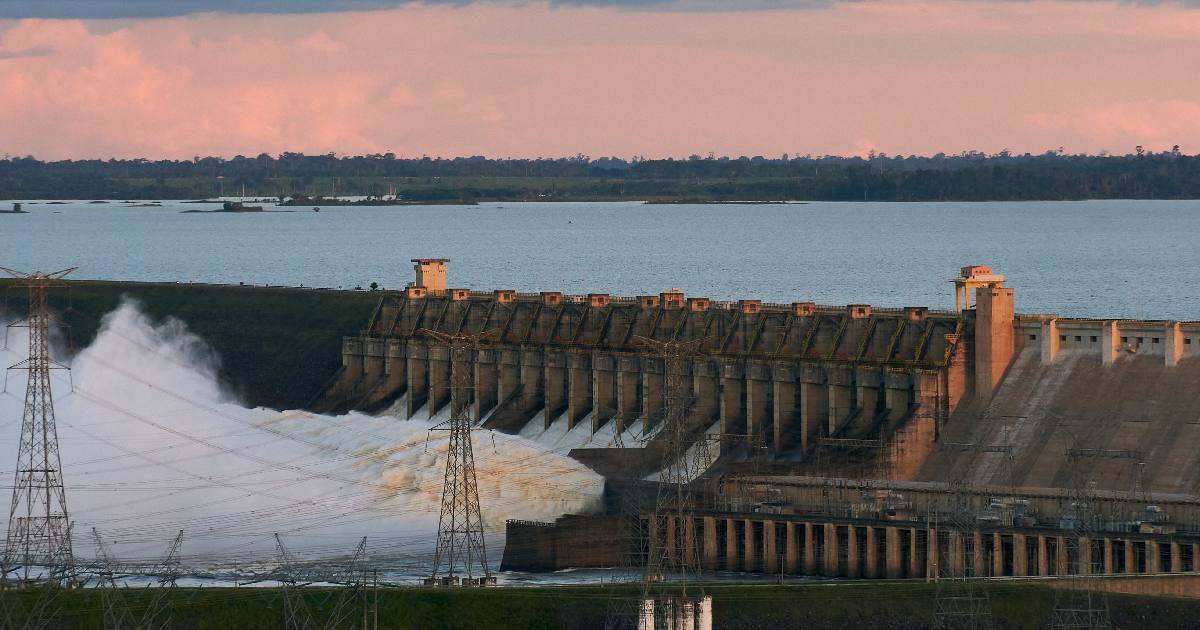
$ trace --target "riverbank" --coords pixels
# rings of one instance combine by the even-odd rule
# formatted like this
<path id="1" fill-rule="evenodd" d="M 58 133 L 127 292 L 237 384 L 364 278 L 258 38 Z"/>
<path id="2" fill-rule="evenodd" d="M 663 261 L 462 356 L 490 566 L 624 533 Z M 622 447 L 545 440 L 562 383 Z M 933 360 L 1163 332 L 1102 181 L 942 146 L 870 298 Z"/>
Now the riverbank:
<path id="1" fill-rule="evenodd" d="M 290 154 L 231 159 L 211 158 L 177 161 L 122 160 L 41 162 L 32 158 L 0 160 L 0 199 L 70 198 L 173 199 L 209 198 L 237 190 L 255 197 L 306 196 L 387 196 L 413 201 L 628 201 L 658 199 L 866 201 L 1001 201 L 1111 199 L 1200 199 L 1200 157 L 1171 152 L 1123 155 L 994 154 L 971 152 L 958 155 L 908 156 L 804 156 L 665 159 L 634 159 L 573 157 L 544 159 L 430 158 L 398 158 L 394 155 L 348 156 Z"/>
<path id="2" fill-rule="evenodd" d="M 377 614 L 379 628 L 412 629 L 572 630 L 602 627 L 615 591 L 601 587 L 538 587 L 534 588 L 464 589 L 380 588 L 348 601 L 349 617 L 372 627 Z M 921 582 L 811 582 L 787 585 L 709 585 L 703 590 L 713 598 L 713 626 L 725 630 L 885 628 L 892 630 L 925 630 L 933 622 L 935 585 Z M 277 629 L 284 625 L 283 593 L 277 588 L 179 588 L 168 594 L 163 614 L 166 630 Z M 1109 599 L 1113 628 L 1192 629 L 1200 612 L 1200 600 L 1113 594 Z M 1054 604 L 1053 590 L 1043 585 L 1024 581 L 995 583 L 988 590 L 994 620 L 999 628 L 1033 630 L 1048 627 Z M 96 630 L 103 627 L 102 593 L 94 588 L 61 593 L 61 627 Z M 325 620 L 337 598 L 335 590 L 316 588 L 302 589 L 304 600 L 316 619 Z M 120 604 L 140 614 L 156 589 L 121 589 Z M 629 588 L 622 595 L 636 596 L 639 589 Z M 27 603 L 35 593 L 20 593 Z"/>

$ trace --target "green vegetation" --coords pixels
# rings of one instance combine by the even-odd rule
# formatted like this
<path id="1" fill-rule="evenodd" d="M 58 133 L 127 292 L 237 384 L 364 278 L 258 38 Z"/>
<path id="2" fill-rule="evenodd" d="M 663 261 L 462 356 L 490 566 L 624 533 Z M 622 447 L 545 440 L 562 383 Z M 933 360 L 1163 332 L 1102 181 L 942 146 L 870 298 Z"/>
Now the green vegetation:
<path id="1" fill-rule="evenodd" d="M 933 585 L 921 582 L 837 582 L 784 585 L 711 585 L 705 590 L 714 597 L 714 627 L 731 630 L 886 628 L 890 630 L 927 629 L 932 621 Z M 611 592 L 599 587 L 534 587 L 491 589 L 450 589 L 388 588 L 377 591 L 379 627 L 393 629 L 577 629 L 602 627 Z M 283 627 L 282 592 L 273 588 L 178 588 L 168 600 L 169 627 L 192 630 L 241 629 L 273 629 Z M 1200 600 L 1114 595 L 1109 598 L 1115 628 L 1153 627 L 1162 630 L 1192 628 L 1200 610 Z M 998 629 L 1029 630 L 1047 627 L 1054 597 L 1050 589 L 1033 583 L 1007 582 L 993 584 L 990 597 Z M 63 627 L 91 630 L 101 629 L 103 608 L 98 591 L 89 589 L 61 594 Z M 335 597 L 330 591 L 313 588 L 305 591 L 309 606 L 319 619 Z M 152 593 L 147 589 L 125 589 L 121 594 L 123 604 L 140 614 Z M 360 625 L 365 602 L 355 599 L 353 616 Z M 35 593 L 20 593 L 29 600 Z M 375 596 L 368 591 L 367 603 Z"/>
<path id="2" fill-rule="evenodd" d="M 94 160 L 43 162 L 30 157 L 0 160 L 0 199 L 199 199 L 244 193 L 254 197 L 310 197 L 319 205 L 321 197 L 357 195 L 420 202 L 643 200 L 671 201 L 788 200 L 862 201 L 1144 199 L 1200 199 L 1200 156 L 1187 156 L 1177 149 L 1155 154 L 1138 148 L 1129 155 L 1068 155 L 1056 150 L 1036 155 L 1026 154 L 965 152 L 959 155 L 909 156 L 873 154 L 866 157 L 806 156 L 665 159 L 661 160 L 575 157 L 558 159 L 398 158 L 391 154 L 356 156 L 285 154 L 233 158 L 197 157 L 190 161 Z"/>
<path id="3" fill-rule="evenodd" d="M 69 326 L 70 344 L 77 348 L 87 347 L 100 328 L 102 317 L 115 309 L 126 296 L 142 304 L 146 313 L 156 321 L 176 317 L 213 349 L 220 360 L 219 376 L 245 404 L 283 409 L 306 407 L 324 390 L 341 365 L 341 337 L 360 334 L 380 298 L 373 292 L 187 284 L 84 281 L 71 281 L 70 289 L 51 292 L 51 305 Z M 20 315 L 25 310 L 25 294 L 9 281 L 3 281 L 8 312 Z"/>

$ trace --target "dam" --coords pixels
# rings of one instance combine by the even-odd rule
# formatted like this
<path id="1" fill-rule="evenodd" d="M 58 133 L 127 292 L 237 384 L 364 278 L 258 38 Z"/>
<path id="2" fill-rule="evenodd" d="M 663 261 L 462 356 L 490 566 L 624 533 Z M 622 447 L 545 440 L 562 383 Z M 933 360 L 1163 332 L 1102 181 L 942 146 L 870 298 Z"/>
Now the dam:
<path id="1" fill-rule="evenodd" d="M 948 560 L 963 575 L 1062 575 L 1069 566 L 1091 566 L 1110 574 L 1200 570 L 1200 389 L 1200 322 L 1069 318 L 1016 311 L 1015 290 L 990 266 L 967 265 L 947 284 L 955 309 L 712 300 L 669 290 L 653 295 L 526 293 L 449 288 L 447 259 L 416 259 L 413 283 L 382 295 L 362 334 L 342 339 L 342 367 L 317 405 L 322 411 L 389 411 L 403 417 L 429 417 L 450 404 L 451 350 L 422 331 L 483 335 L 488 343 L 459 357 L 472 379 L 470 413 L 483 427 L 526 435 L 560 425 L 589 437 L 569 453 L 610 480 L 607 514 L 565 516 L 554 523 L 509 522 L 506 567 L 537 570 L 619 565 L 624 543 L 615 537 L 621 495 L 638 492 L 663 466 L 664 362 L 637 340 L 694 341 L 699 350 L 687 358 L 687 436 L 710 454 L 691 518 L 673 524 L 643 513 L 643 528 L 665 528 L 669 544 L 698 551 L 706 569 L 858 577 L 928 577 L 939 549 L 960 550 Z M 1099 512 L 1099 530 L 1086 538 L 1074 535 L 1072 517 L 1082 496 Z M 968 533 L 939 525 L 965 500 L 978 524 Z"/>
<path id="2" fill-rule="evenodd" d="M 633 338 L 702 340 L 703 353 L 689 363 L 693 398 L 689 420 L 698 430 L 719 429 L 722 453 L 749 446 L 764 452 L 775 468 L 798 472 L 836 463 L 846 452 L 875 450 L 871 463 L 895 479 L 937 478 L 940 463 L 931 448 L 943 433 L 956 439 L 995 438 L 1012 428 L 1012 439 L 1045 445 L 1067 438 L 1041 439 L 1073 430 L 1083 439 L 1134 448 L 1153 418 L 1177 419 L 1200 401 L 1186 386 L 1199 376 L 1200 322 L 1062 319 L 1050 314 L 1015 314 L 1013 290 L 987 266 L 964 267 L 953 283 L 960 310 L 766 303 L 755 300 L 721 302 L 671 291 L 638 297 L 445 289 L 446 261 L 419 261 L 416 283 L 382 298 L 362 335 L 343 339 L 341 371 L 320 404 L 329 409 L 376 411 L 395 404 L 406 417 L 435 414 L 449 403 L 449 349 L 419 332 L 423 329 L 491 335 L 488 345 L 471 356 L 472 415 L 489 427 L 515 433 L 536 419 L 545 424 L 564 417 L 570 428 L 584 422 L 592 431 L 652 433 L 663 407 L 663 362 L 632 342 Z M 628 465 L 643 458 L 636 448 L 624 447 L 614 467 L 598 449 L 574 453 L 606 474 L 639 476 L 651 471 Z M 1017 466 L 1033 485 L 1052 485 L 1059 471 L 1026 451 Z M 1151 484 L 1169 492 L 1193 489 L 1200 478 L 1159 479 L 1151 474 Z M 1155 432 L 1178 460 L 1189 452 L 1176 431 Z M 981 483 L 999 474 L 993 454 L 984 454 L 975 473 Z M 1195 475 L 1155 451 L 1151 469 Z M 1200 421 L 1193 417 L 1176 427 L 1187 435 Z"/>
<path id="3" fill-rule="evenodd" d="M 975 324 L 959 313 L 924 308 L 882 309 L 864 305 L 833 307 L 804 302 L 773 304 L 752 300 L 721 302 L 672 291 L 642 296 L 524 294 L 501 290 L 486 293 L 445 288 L 442 274 L 430 283 L 426 266 L 445 265 L 445 261 L 419 261 L 418 281 L 381 301 L 363 336 L 344 339 L 342 373 L 328 394 L 334 408 L 376 410 L 401 400 L 404 415 L 433 414 L 449 403 L 449 350 L 418 332 L 423 329 L 490 334 L 494 340 L 472 357 L 473 392 L 472 413 L 489 427 L 516 432 L 536 417 L 546 424 L 564 415 L 569 427 L 585 422 L 593 432 L 623 432 L 632 427 L 644 435 L 652 433 L 663 407 L 663 364 L 632 342 L 637 337 L 659 340 L 702 339 L 703 355 L 689 365 L 695 399 L 689 421 L 699 431 L 719 426 L 723 451 L 737 446 L 732 436 L 764 449 L 779 461 L 809 461 L 823 437 L 855 438 L 885 431 L 900 436 L 887 456 L 901 462 L 924 441 L 919 435 L 937 409 L 951 413 L 971 390 L 975 358 L 991 367 L 1000 348 L 971 349 L 969 337 Z M 606 469 L 606 453 L 575 453 L 607 474 L 643 472 L 627 467 L 631 458 L 658 464 L 622 448 L 622 457 Z M 993 308 L 998 323 L 1011 316 L 1011 291 L 999 290 Z"/>

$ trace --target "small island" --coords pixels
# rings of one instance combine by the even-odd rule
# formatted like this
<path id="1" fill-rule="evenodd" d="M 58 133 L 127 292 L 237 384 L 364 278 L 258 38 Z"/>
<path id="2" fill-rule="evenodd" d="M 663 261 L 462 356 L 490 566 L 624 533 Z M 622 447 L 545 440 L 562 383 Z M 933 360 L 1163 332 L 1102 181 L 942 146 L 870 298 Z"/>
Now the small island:
<path id="1" fill-rule="evenodd" d="M 386 206 L 445 205 L 478 205 L 474 199 L 443 199 L 415 200 L 396 197 L 380 197 L 370 196 L 360 199 L 349 199 L 337 197 L 311 196 L 298 195 L 294 197 L 283 199 L 279 202 L 278 206 Z"/>
<path id="2" fill-rule="evenodd" d="M 181 213 L 259 213 L 264 212 L 264 206 L 249 206 L 245 205 L 241 202 L 231 202 L 227 201 L 223 203 L 221 208 L 210 210 L 186 210 Z"/>

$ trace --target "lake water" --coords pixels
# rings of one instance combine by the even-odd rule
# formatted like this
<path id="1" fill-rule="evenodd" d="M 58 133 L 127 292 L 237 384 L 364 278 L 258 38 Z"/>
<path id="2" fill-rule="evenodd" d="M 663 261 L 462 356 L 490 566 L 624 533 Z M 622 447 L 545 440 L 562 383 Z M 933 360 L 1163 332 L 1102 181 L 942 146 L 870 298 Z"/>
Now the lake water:
<path id="1" fill-rule="evenodd" d="M 485 290 L 508 288 L 520 291 L 605 292 L 622 295 L 647 294 L 678 286 L 690 295 L 724 299 L 755 298 L 773 302 L 810 301 L 827 304 L 869 303 L 881 306 L 953 307 L 950 280 L 964 264 L 987 264 L 1008 277 L 1021 312 L 1056 312 L 1065 316 L 1171 319 L 1200 319 L 1196 274 L 1200 266 L 1200 201 L 1097 201 L 1005 203 L 820 203 L 773 205 L 646 205 L 638 203 L 491 203 L 465 207 L 349 207 L 247 214 L 186 214 L 181 211 L 216 206 L 166 202 L 160 207 L 130 207 L 127 203 L 26 203 L 27 215 L 0 214 L 0 265 L 27 270 L 79 266 L 76 278 L 183 281 L 346 287 L 379 285 L 399 288 L 412 278 L 411 257 L 450 257 L 450 285 Z"/>

